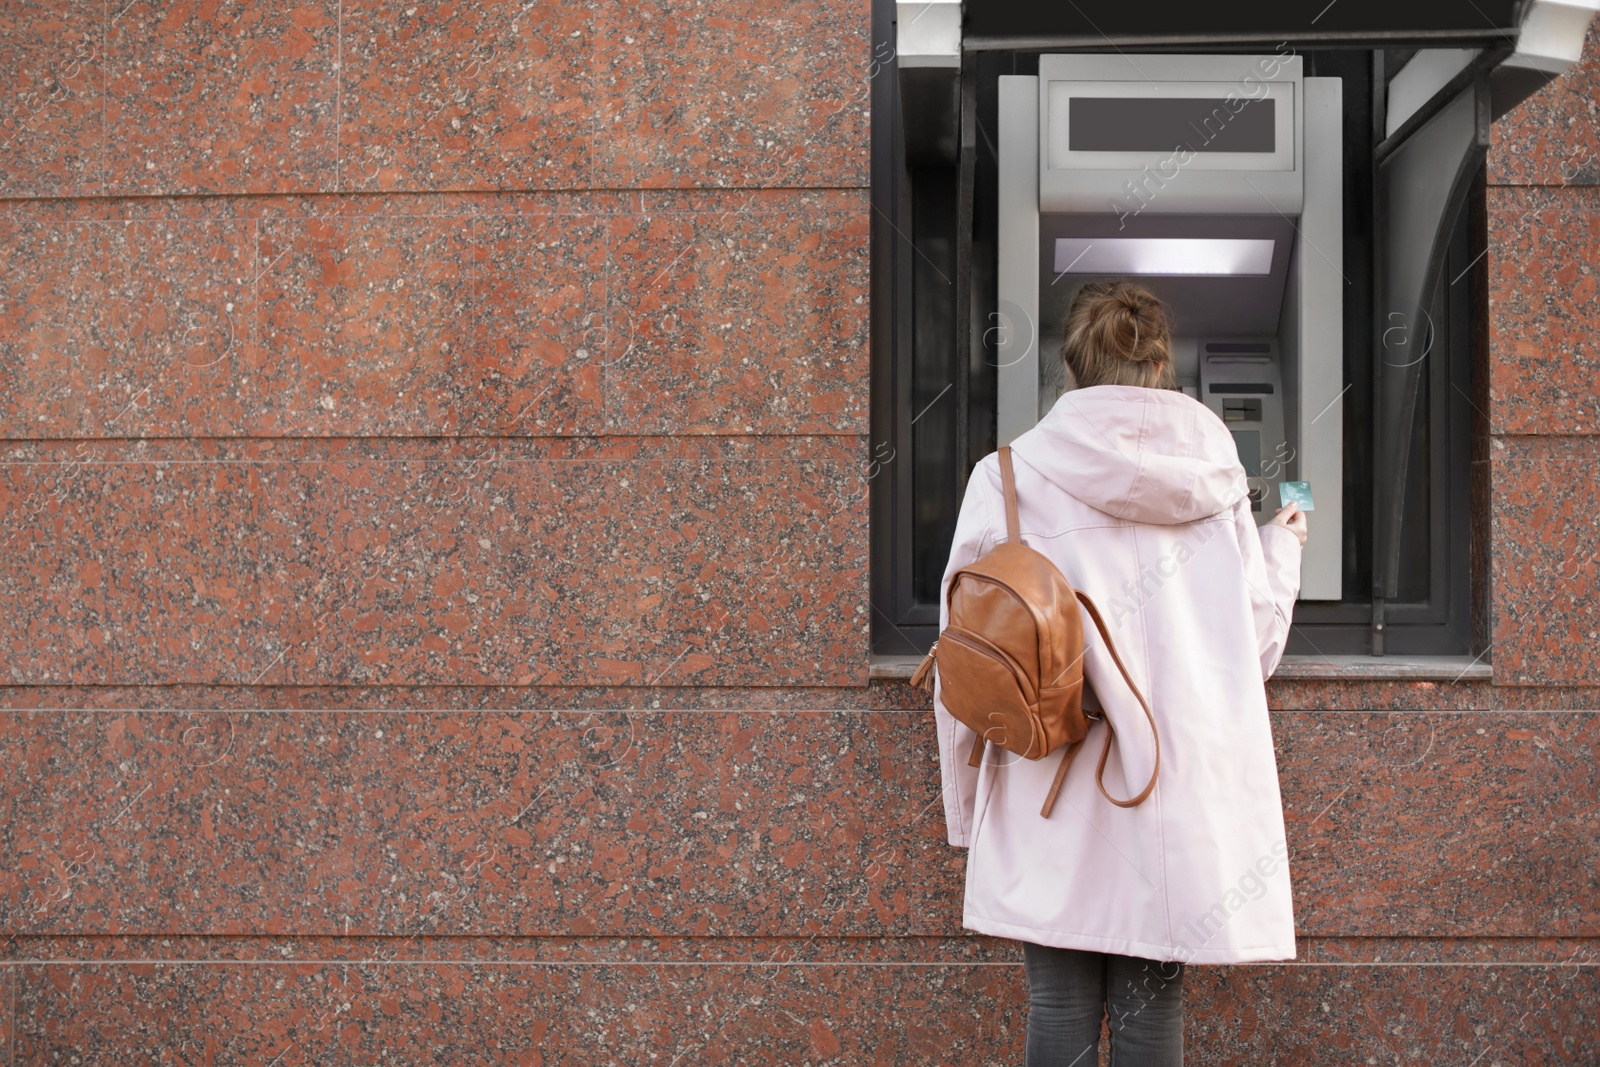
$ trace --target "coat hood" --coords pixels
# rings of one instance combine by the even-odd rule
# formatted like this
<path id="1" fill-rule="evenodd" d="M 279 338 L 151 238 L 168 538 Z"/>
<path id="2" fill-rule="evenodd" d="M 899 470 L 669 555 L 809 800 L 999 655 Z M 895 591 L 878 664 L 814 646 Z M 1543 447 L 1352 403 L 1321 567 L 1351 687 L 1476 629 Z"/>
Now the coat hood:
<path id="1" fill-rule="evenodd" d="M 1115 518 L 1155 524 L 1179 524 L 1206 518 L 1231 508 L 1247 491 L 1247 481 L 1232 436 L 1221 419 L 1203 403 L 1178 391 L 1106 384 L 1064 392 L 1043 419 L 1012 442 L 1013 454 L 1070 495 Z"/>

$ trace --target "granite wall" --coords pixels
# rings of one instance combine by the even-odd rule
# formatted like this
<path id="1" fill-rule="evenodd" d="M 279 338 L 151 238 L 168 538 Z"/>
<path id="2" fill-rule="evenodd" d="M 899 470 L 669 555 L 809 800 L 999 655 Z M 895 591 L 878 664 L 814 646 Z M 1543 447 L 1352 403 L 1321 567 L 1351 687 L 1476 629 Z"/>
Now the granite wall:
<path id="1" fill-rule="evenodd" d="M 926 696 L 867 678 L 868 3 L 378 5 L 362 0 L 151 5 L 13 2 L 0 10 L 0 50 L 14 81 L 0 120 L 0 785 L 0 1063 L 883 1063 L 1020 1063 L 1026 992 L 1017 945 L 960 929 L 964 853 L 946 846 Z M 1489 189 L 1491 681 L 1284 680 L 1272 688 L 1303 954 L 1294 963 L 1192 972 L 1191 1063 L 1589 1062 L 1600 1056 L 1599 647 L 1600 523 L 1592 504 L 1600 442 L 1595 262 L 1600 258 L 1600 67 L 1592 34 L 1587 65 L 1499 123 Z"/>

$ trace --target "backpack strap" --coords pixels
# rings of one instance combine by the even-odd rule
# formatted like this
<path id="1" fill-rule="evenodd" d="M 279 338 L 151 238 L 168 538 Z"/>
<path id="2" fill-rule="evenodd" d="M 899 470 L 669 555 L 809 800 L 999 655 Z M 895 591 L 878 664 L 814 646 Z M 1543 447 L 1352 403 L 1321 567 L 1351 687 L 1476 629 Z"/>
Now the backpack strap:
<path id="1" fill-rule="evenodd" d="M 1156 782 L 1160 763 L 1160 747 L 1159 734 L 1148 704 L 1122 662 L 1097 608 L 1091 599 L 1081 591 L 1074 590 L 1076 596 L 1087 610 L 1127 685 L 1138 700 L 1150 724 L 1156 747 L 1156 760 L 1149 782 L 1139 794 L 1128 800 L 1119 800 L 1108 793 L 1103 782 L 1103 773 L 1108 757 L 1114 731 L 1109 717 L 1102 717 L 1107 729 L 1096 771 L 1097 786 L 1109 802 L 1121 807 L 1132 807 L 1146 799 L 1152 791 Z M 1082 744 L 1081 740 L 1069 745 L 1059 765 L 1048 792 L 1040 814 L 1045 817 L 1049 816 L 1070 765 Z"/>
<path id="2" fill-rule="evenodd" d="M 1109 717 L 1103 718 L 1107 728 L 1105 740 L 1096 770 L 1096 780 L 1100 790 L 1107 800 L 1120 807 L 1132 807 L 1144 801 L 1154 789 L 1160 765 L 1160 745 L 1159 734 L 1150 707 L 1121 660 L 1096 605 L 1086 594 L 1079 590 L 1074 590 L 1076 596 L 1087 610 L 1124 680 L 1137 699 L 1150 725 L 1155 743 L 1155 763 L 1148 783 L 1140 793 L 1127 800 L 1119 800 L 1109 794 L 1103 783 L 1103 771 L 1107 760 L 1114 731 Z"/>
<path id="3" fill-rule="evenodd" d="M 1008 543 L 1015 544 L 1020 543 L 1020 527 L 1014 473 L 1011 458 L 1010 445 L 998 449 L 999 464 L 1001 472 L 1005 506 Z M 972 767 L 981 766 L 985 745 L 985 736 L 980 733 L 975 739 L 969 754 L 968 765 Z"/>
<path id="4" fill-rule="evenodd" d="M 1082 739 L 1068 745 L 1047 793 L 1041 812 L 1042 817 L 1048 818 L 1064 781 L 1067 771 L 1077 752 L 1082 747 Z"/>
<path id="5" fill-rule="evenodd" d="M 1020 525 L 1018 515 L 1017 498 L 1010 445 L 998 448 L 999 463 L 1002 478 L 1005 506 L 1007 533 L 1007 540 L 1013 544 L 1020 543 Z"/>

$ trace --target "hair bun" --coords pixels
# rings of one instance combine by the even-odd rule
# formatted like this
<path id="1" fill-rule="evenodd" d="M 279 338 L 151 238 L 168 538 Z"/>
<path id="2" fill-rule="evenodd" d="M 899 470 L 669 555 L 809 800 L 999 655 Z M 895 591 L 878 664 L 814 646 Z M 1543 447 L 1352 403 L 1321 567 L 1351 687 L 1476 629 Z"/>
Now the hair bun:
<path id="1" fill-rule="evenodd" d="M 1160 300 L 1146 288 L 1122 280 L 1086 284 L 1076 295 L 1069 315 L 1062 352 L 1079 384 L 1117 383 L 1148 384 L 1169 388 L 1175 387 L 1171 363 L 1169 322 Z"/>
<path id="2" fill-rule="evenodd" d="M 1091 329 L 1104 351 L 1115 359 L 1133 363 L 1149 363 L 1169 358 L 1165 342 L 1166 324 L 1159 302 L 1146 290 L 1125 284 L 1113 284 L 1104 290 L 1102 299 L 1096 303 L 1091 312 Z"/>

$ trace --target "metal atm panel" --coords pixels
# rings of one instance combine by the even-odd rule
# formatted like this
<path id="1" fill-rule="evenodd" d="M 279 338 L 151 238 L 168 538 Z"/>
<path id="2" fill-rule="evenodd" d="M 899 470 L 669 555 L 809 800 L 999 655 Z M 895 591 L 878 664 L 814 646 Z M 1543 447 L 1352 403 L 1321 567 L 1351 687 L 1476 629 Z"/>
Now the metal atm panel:
<path id="1" fill-rule="evenodd" d="M 1072 384 L 1059 356 L 1063 319 L 1079 286 L 1108 277 L 1126 277 L 1153 290 L 1172 313 L 1176 370 L 1185 391 L 1209 404 L 1233 428 L 1249 473 L 1257 522 L 1267 521 L 1278 507 L 1278 481 L 1309 480 L 1317 503 L 1302 566 L 1301 599 L 1340 599 L 1342 592 L 1343 273 L 1341 100 L 1339 79 L 1304 78 L 1296 56 L 1045 55 L 1038 76 L 1002 76 L 999 85 L 999 444 L 1007 443 L 1036 422 Z M 1229 392 L 1234 385 L 1271 386 L 1271 394 Z M 1224 363 L 1228 355 L 1267 361 Z M 1162 147 L 1188 130 L 1190 140 Z"/>
<path id="2" fill-rule="evenodd" d="M 1284 397 L 1280 357 L 1275 338 L 1206 339 L 1199 344 L 1199 398 L 1221 418 L 1232 435 L 1249 483 L 1251 510 L 1258 522 L 1270 517 L 1278 505 L 1273 483 L 1287 479 L 1294 460 L 1285 434 Z"/>

